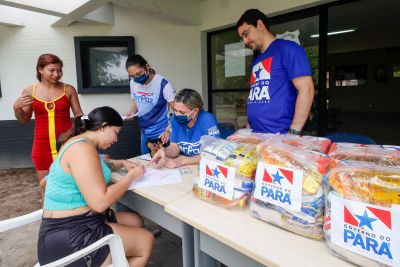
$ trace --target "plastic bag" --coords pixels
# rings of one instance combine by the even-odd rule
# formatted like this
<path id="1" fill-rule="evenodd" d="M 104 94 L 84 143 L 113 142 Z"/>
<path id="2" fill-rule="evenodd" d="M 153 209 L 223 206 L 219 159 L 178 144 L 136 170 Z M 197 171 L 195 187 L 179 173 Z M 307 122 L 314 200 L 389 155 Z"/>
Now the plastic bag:
<path id="1" fill-rule="evenodd" d="M 399 234 L 400 230 L 395 228 L 394 220 L 400 220 L 400 214 L 393 209 L 393 204 L 400 204 L 400 168 L 380 166 L 371 162 L 349 161 L 339 161 L 326 175 L 324 180 L 326 184 L 325 189 L 326 199 L 324 225 L 324 233 L 328 247 L 335 255 L 360 266 L 394 266 L 393 257 L 395 252 L 393 242 L 394 236 Z"/>
<path id="2" fill-rule="evenodd" d="M 201 159 L 217 164 L 218 166 L 233 167 L 235 171 L 232 200 L 210 189 L 208 189 L 203 185 L 199 187 L 199 181 L 202 179 L 196 179 L 193 188 L 193 193 L 197 196 L 204 200 L 230 208 L 238 207 L 243 208 L 247 206 L 250 195 L 254 185 L 254 178 L 257 165 L 256 146 L 245 144 L 240 144 L 222 139 L 206 136 L 201 137 Z M 219 182 L 216 177 L 209 177 L 209 179 Z"/>
<path id="3" fill-rule="evenodd" d="M 263 163 L 300 170 L 304 172 L 303 183 L 302 189 L 304 193 L 311 195 L 316 193 L 322 184 L 322 178 L 328 169 L 332 162 L 331 158 L 321 153 L 299 149 L 280 142 L 280 141 L 271 140 L 260 144 L 257 147 L 257 153 L 259 160 L 265 162 Z"/>
<path id="4" fill-rule="evenodd" d="M 323 210 L 325 203 L 322 186 L 322 179 L 331 162 L 330 158 L 322 153 L 304 150 L 282 141 L 282 136 L 275 136 L 268 141 L 264 141 L 257 146 L 257 154 L 260 162 L 257 170 L 256 187 L 251 199 L 250 210 L 253 216 L 298 234 L 316 239 L 323 239 L 323 234 L 322 228 L 323 224 Z M 262 179 L 257 175 L 263 175 Z"/>
<path id="5" fill-rule="evenodd" d="M 346 199 L 355 200 L 367 203 L 383 206 L 387 206 L 393 204 L 400 204 L 400 168 L 380 166 L 376 164 L 372 163 L 353 161 L 340 161 L 326 175 L 326 181 L 330 188 L 338 193 Z"/>
<path id="6" fill-rule="evenodd" d="M 367 145 L 348 143 L 333 143 L 330 149 L 328 154 L 332 157 L 339 160 L 356 160 L 361 161 L 372 162 L 384 166 L 400 166 L 400 147 L 396 146 Z"/>
<path id="7" fill-rule="evenodd" d="M 243 143 L 252 144 L 256 145 L 260 143 L 271 136 L 273 135 L 271 134 L 254 133 L 252 129 L 247 128 L 245 129 L 239 129 L 231 135 L 228 139 L 238 143 Z"/>
<path id="8" fill-rule="evenodd" d="M 297 148 L 299 149 L 320 152 L 326 154 L 329 150 L 331 143 L 329 139 L 321 137 L 307 136 L 302 136 L 287 134 L 268 134 L 258 133 L 252 132 L 252 129 L 239 129 L 232 135 L 228 138 L 236 142 L 243 143 L 258 144 L 264 141 L 269 141 L 274 140 L 274 142 L 281 142 Z"/>

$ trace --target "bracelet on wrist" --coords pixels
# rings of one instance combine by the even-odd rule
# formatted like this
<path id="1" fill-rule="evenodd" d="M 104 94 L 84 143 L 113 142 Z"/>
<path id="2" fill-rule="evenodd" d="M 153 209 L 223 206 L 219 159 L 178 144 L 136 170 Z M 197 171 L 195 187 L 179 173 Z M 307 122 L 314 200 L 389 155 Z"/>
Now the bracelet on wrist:
<path id="1" fill-rule="evenodd" d="M 300 131 L 292 128 L 290 128 L 288 132 L 288 133 L 293 135 L 297 135 L 301 136 L 301 129 Z"/>

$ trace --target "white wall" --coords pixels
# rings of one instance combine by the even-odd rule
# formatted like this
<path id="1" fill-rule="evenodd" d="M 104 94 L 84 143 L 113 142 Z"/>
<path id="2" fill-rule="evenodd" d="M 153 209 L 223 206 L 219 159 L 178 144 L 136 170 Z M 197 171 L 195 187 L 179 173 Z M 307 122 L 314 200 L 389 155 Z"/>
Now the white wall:
<path id="1" fill-rule="evenodd" d="M 130 35 L 135 37 L 136 53 L 142 54 L 157 71 L 168 78 L 172 82 L 176 89 L 191 88 L 199 90 L 207 104 L 207 69 L 206 32 L 218 28 L 234 25 L 242 13 L 248 8 L 258 8 L 268 14 L 284 13 L 289 11 L 323 3 L 328 1 L 304 0 L 200 0 L 200 8 L 196 1 L 192 8 L 199 9 L 201 20 L 201 26 L 182 26 L 161 19 L 138 13 L 126 8 L 114 6 L 115 25 L 111 26 L 93 25 L 77 23 L 67 27 L 50 27 L 59 18 L 27 11 L 20 11 L 26 26 L 22 27 L 8 27 L 0 26 L 0 78 L 3 97 L 0 100 L 0 120 L 14 120 L 12 105 L 23 88 L 36 82 L 35 75 L 35 67 L 38 56 L 43 53 L 53 53 L 59 56 L 64 62 L 64 75 L 62 81 L 77 86 L 73 36 L 107 36 Z M 96 106 L 107 105 L 114 107 L 120 112 L 126 111 L 131 101 L 128 94 L 101 94 L 97 95 L 78 95 L 85 114 Z M 0 15 L 4 13 L 4 9 L 0 9 Z"/>
<path id="2" fill-rule="evenodd" d="M 309 7 L 324 4 L 333 0 L 262 0 L 201 0 L 200 8 L 202 33 L 201 37 L 202 47 L 201 59 L 202 65 L 202 89 L 201 89 L 203 96 L 206 96 L 208 92 L 207 75 L 207 51 L 206 44 L 207 32 L 234 26 L 242 14 L 248 9 L 255 8 L 260 10 L 269 16 L 272 16 L 282 14 Z M 208 105 L 208 98 L 203 97 L 206 108 Z"/>
<path id="3" fill-rule="evenodd" d="M 59 56 L 64 62 L 64 74 L 62 81 L 77 86 L 75 62 L 74 36 L 111 36 L 130 35 L 135 37 L 135 52 L 143 55 L 157 72 L 167 77 L 178 90 L 186 87 L 200 90 L 202 84 L 200 75 L 201 71 L 200 26 L 181 26 L 137 13 L 127 9 L 114 6 L 115 25 L 111 26 L 93 25 L 77 23 L 67 27 L 50 27 L 58 18 L 32 12 L 22 11 L 26 27 L 8 27 L 0 26 L 0 74 L 1 88 L 3 96 L 0 100 L 0 120 L 15 120 L 12 107 L 14 101 L 20 94 L 23 88 L 36 82 L 35 73 L 35 68 L 38 56 L 43 53 L 53 53 Z M 120 112 L 125 112 L 128 108 L 131 100 L 128 94 L 101 94 L 97 95 L 78 95 L 85 114 L 96 106 L 107 105 L 114 107 Z"/>
<path id="4" fill-rule="evenodd" d="M 312 6 L 321 4 L 330 1 L 306 0 L 245 0 L 247 1 L 239 0 L 203 0 L 201 3 L 201 13 L 202 29 L 207 30 L 215 28 L 220 28 L 226 26 L 230 26 L 235 25 L 240 16 L 248 9 L 252 8 L 256 8 L 268 15 L 274 15 L 279 13 L 283 13 Z"/>

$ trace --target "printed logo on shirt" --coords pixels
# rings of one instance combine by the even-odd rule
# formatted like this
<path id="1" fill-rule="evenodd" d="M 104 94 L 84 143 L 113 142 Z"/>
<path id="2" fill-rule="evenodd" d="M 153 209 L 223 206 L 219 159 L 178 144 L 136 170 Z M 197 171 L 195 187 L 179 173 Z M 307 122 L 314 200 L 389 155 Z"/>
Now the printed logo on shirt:
<path id="1" fill-rule="evenodd" d="M 182 142 L 182 141 L 178 143 L 178 145 L 180 149 L 183 153 L 187 155 L 192 156 L 200 154 L 201 141 L 200 143 L 200 141 L 194 143 L 186 142 Z"/>
<path id="2" fill-rule="evenodd" d="M 271 68 L 272 62 L 272 56 L 261 61 L 253 66 L 252 73 L 250 77 L 250 93 L 248 99 L 248 104 L 259 103 L 269 103 L 270 99 L 269 91 L 270 77 Z"/>
<path id="3" fill-rule="evenodd" d="M 347 249 L 364 256 L 388 265 L 394 265 L 393 232 L 392 227 L 394 223 L 394 214 L 391 209 L 365 203 L 343 199 L 342 197 L 329 193 L 328 197 L 331 202 L 331 239 L 333 243 Z"/>
<path id="4" fill-rule="evenodd" d="M 136 102 L 142 102 L 153 103 L 153 92 L 147 92 L 139 91 L 135 93 L 134 96 Z"/>
<path id="5" fill-rule="evenodd" d="M 262 201 L 274 204 L 283 208 L 289 209 L 297 212 L 301 210 L 302 194 L 302 187 L 303 173 L 302 171 L 285 168 L 278 166 L 259 162 L 257 168 L 255 180 L 256 186 L 254 194 L 256 198 Z"/>
<path id="6" fill-rule="evenodd" d="M 212 126 L 212 127 L 208 129 L 208 135 L 211 136 L 215 136 L 220 134 L 219 130 L 217 126 Z"/>
<path id="7" fill-rule="evenodd" d="M 200 164 L 200 171 L 199 175 L 200 177 L 198 185 L 202 188 L 206 190 L 214 193 L 224 198 L 232 200 L 233 197 L 235 173 L 236 169 L 207 159 L 201 159 Z"/>

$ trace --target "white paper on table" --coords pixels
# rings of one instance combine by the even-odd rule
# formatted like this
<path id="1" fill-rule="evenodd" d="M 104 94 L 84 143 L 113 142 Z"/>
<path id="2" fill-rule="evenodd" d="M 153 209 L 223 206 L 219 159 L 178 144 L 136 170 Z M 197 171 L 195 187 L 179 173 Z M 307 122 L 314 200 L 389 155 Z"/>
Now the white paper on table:
<path id="1" fill-rule="evenodd" d="M 129 185 L 129 190 L 134 189 L 147 187 L 178 183 L 182 182 L 182 177 L 179 171 L 180 170 L 160 170 L 149 168 L 147 168 L 145 172 L 143 177 L 139 180 L 132 182 L 130 186 Z"/>
<path id="2" fill-rule="evenodd" d="M 146 153 L 148 154 L 144 154 L 137 157 L 137 159 L 149 161 L 151 160 L 151 156 L 150 153 Z"/>

